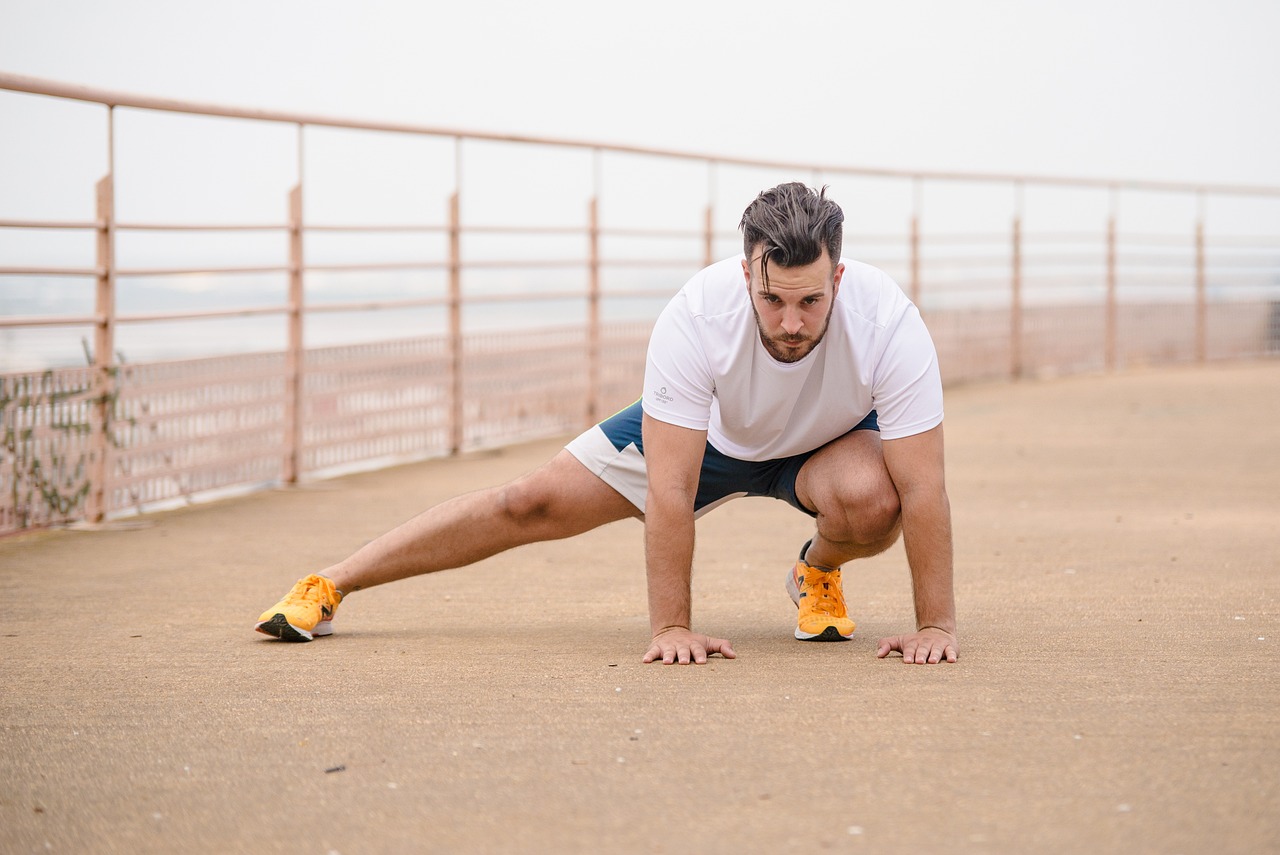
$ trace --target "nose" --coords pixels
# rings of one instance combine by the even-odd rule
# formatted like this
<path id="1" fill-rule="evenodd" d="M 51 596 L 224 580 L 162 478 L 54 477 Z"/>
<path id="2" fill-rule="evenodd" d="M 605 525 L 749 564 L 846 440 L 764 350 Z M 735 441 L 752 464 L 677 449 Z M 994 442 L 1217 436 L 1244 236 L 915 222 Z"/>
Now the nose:
<path id="1" fill-rule="evenodd" d="M 782 330 L 788 335 L 794 335 L 798 334 L 802 327 L 804 322 L 800 312 L 797 307 L 788 306 L 783 308 L 781 324 Z"/>

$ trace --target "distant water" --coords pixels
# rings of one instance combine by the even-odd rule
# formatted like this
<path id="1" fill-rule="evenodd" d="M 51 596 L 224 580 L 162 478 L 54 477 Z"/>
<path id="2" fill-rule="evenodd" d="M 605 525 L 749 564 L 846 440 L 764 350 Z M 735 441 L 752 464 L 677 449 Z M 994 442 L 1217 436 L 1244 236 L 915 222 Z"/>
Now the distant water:
<path id="1" fill-rule="evenodd" d="M 115 350 L 126 364 L 238 353 L 285 350 L 287 342 L 287 316 L 278 314 L 184 321 L 127 323 L 116 325 Z M 447 331 L 447 311 L 443 306 L 354 312 L 316 312 L 305 315 L 304 344 L 309 348 L 441 334 Z M 0 328 L 0 372 L 31 371 L 86 365 L 94 337 L 92 324 L 54 327 Z M 485 303 L 463 306 L 463 332 L 524 329 L 585 323 L 587 318 L 586 298 L 505 303 Z M 59 296 L 68 290 L 64 279 L 10 280 L 0 292 L 0 316 L 93 314 L 92 298 L 82 293 L 66 299 Z M 128 303 L 120 312 L 183 311 L 269 305 L 260 295 L 195 293 L 167 288 L 159 281 L 131 285 Z M 670 295 L 659 292 L 657 297 L 602 300 L 603 321 L 653 319 Z M 332 303 L 378 299 L 401 299 L 418 295 L 392 289 L 372 294 L 367 291 L 328 291 L 315 301 Z"/>

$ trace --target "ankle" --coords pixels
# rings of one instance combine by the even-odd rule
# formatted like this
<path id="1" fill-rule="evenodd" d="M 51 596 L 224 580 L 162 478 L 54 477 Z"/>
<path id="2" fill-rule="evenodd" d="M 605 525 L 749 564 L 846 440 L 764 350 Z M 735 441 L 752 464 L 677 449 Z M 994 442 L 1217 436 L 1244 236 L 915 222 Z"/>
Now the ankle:
<path id="1" fill-rule="evenodd" d="M 806 565 L 814 569 L 828 573 L 840 570 L 840 564 L 836 563 L 832 564 L 826 563 L 813 556 L 814 550 L 812 541 L 810 541 L 802 551 L 800 558 Z M 821 556 L 820 550 L 817 555 Z"/>

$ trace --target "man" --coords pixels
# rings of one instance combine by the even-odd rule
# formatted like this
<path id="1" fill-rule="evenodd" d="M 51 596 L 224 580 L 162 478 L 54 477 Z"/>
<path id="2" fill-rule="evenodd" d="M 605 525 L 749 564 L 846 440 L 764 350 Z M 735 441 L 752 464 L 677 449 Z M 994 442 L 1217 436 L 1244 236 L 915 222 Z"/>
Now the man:
<path id="1" fill-rule="evenodd" d="M 255 629 L 285 640 L 304 641 L 331 632 L 330 621 L 345 594 L 421 573 L 461 567 L 522 544 L 567 537 L 628 516 L 644 519 L 651 637 L 643 662 L 705 663 L 709 655 L 737 656 L 730 642 L 692 629 L 690 584 L 696 518 L 734 496 L 773 495 L 815 518 L 815 532 L 787 577 L 787 590 L 799 609 L 795 638 L 808 641 L 847 641 L 854 629 L 842 593 L 841 564 L 884 551 L 903 535 L 913 583 L 916 631 L 880 639 L 877 657 L 898 651 L 908 663 L 956 662 L 958 654 L 953 588 L 950 513 L 943 476 L 942 395 L 935 350 L 916 308 L 888 276 L 867 265 L 841 259 L 843 212 L 821 193 L 794 182 L 762 192 L 743 214 L 744 255 L 712 265 L 692 278 L 660 315 L 650 340 L 642 400 L 577 437 L 546 465 L 508 484 L 458 497 L 426 511 L 323 572 L 302 579 L 282 601 L 260 617 Z"/>

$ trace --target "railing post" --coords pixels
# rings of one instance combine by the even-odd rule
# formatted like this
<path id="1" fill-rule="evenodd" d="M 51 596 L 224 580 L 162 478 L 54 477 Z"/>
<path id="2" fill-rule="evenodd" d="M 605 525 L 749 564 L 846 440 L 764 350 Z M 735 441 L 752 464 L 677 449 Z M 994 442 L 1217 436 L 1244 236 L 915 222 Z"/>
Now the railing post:
<path id="1" fill-rule="evenodd" d="M 464 434 L 463 375 L 461 296 L 460 194 L 454 191 L 449 200 L 449 269 L 448 292 L 449 323 L 448 327 L 450 394 L 450 454 L 457 455 L 462 450 Z"/>
<path id="2" fill-rule="evenodd" d="M 286 365 L 286 401 L 284 483 L 294 484 L 298 481 L 302 463 L 304 388 L 303 368 L 304 364 L 304 276 L 302 187 L 299 183 L 288 194 L 289 240 L 288 331 Z"/>
<path id="3" fill-rule="evenodd" d="M 1207 358 L 1207 314 L 1206 269 L 1203 204 L 1204 197 L 1200 192 L 1200 209 L 1197 220 L 1195 235 L 1195 263 L 1196 267 L 1195 292 L 1195 352 L 1197 361 L 1204 362 Z"/>
<path id="4" fill-rule="evenodd" d="M 89 523 L 100 523 L 104 520 L 108 505 L 110 469 L 107 458 L 112 444 L 109 436 L 115 397 L 114 331 L 115 323 L 114 198 L 113 174 L 109 173 L 96 184 L 96 210 L 98 222 L 96 240 L 96 266 L 94 358 L 93 386 L 94 392 L 91 420 L 92 427 L 89 481 L 90 489 L 86 505 L 86 516 Z"/>
<path id="5" fill-rule="evenodd" d="M 1011 375 L 1013 379 L 1021 378 L 1023 371 L 1022 334 L 1023 322 L 1022 289 L 1022 252 L 1021 213 L 1013 219 L 1012 238 L 1012 289 L 1010 341 L 1011 353 Z"/>
<path id="6" fill-rule="evenodd" d="M 1117 271 L 1116 267 L 1117 243 L 1116 219 L 1113 213 L 1108 220 L 1106 245 L 1105 338 L 1104 344 L 1105 368 L 1109 371 L 1113 371 L 1117 368 L 1118 356 L 1118 340 Z"/>
<path id="7" fill-rule="evenodd" d="M 586 415 L 586 423 L 589 427 L 599 421 L 602 391 L 602 357 L 600 319 L 601 284 L 600 277 L 599 230 L 598 197 L 593 196 L 589 203 L 589 281 L 588 304 L 588 387 Z"/>

